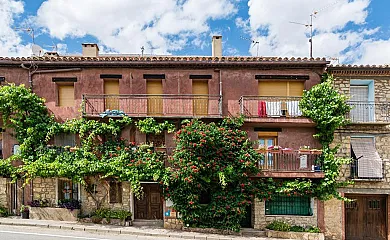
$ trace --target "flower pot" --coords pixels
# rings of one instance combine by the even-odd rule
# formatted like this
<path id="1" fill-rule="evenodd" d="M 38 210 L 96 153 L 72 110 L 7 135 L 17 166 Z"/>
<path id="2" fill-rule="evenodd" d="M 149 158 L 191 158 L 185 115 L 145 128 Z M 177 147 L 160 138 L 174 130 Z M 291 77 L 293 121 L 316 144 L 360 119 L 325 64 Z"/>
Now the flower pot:
<path id="1" fill-rule="evenodd" d="M 22 212 L 21 213 L 22 219 L 29 219 L 29 211 L 24 211 Z"/>
<path id="2" fill-rule="evenodd" d="M 322 150 L 311 150 L 311 154 L 316 155 L 321 155 L 322 154 Z"/>
<path id="3" fill-rule="evenodd" d="M 300 149 L 299 152 L 299 154 L 309 154 L 312 152 L 310 150 L 302 149 Z"/>
<path id="4" fill-rule="evenodd" d="M 271 149 L 273 150 L 269 150 L 267 151 L 274 154 L 281 153 L 281 150 L 275 150 Z"/>
<path id="5" fill-rule="evenodd" d="M 254 150 L 258 153 L 265 153 L 268 151 L 265 149 L 256 149 Z"/>

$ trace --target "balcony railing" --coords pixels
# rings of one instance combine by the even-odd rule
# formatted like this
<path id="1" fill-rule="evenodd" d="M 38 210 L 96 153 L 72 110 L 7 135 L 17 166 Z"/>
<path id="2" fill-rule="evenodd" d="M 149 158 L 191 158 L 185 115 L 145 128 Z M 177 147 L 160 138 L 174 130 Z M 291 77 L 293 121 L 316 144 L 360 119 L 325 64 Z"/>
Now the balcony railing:
<path id="1" fill-rule="evenodd" d="M 353 159 L 350 165 L 350 178 L 356 180 L 378 181 L 383 181 L 383 169 L 384 171 L 383 161 L 380 167 L 376 168 L 359 167 L 359 159 Z"/>
<path id="2" fill-rule="evenodd" d="M 239 101 L 241 114 L 242 114 L 248 117 L 256 117 L 260 118 L 269 117 L 301 117 L 302 113 L 299 107 L 299 102 L 301 99 L 301 97 L 272 97 L 250 96 L 242 96 Z"/>
<path id="3" fill-rule="evenodd" d="M 133 117 L 143 117 L 147 116 L 160 117 L 222 117 L 222 97 L 218 95 L 177 95 L 165 94 L 161 95 L 139 94 L 132 94 L 130 95 L 83 95 L 83 116 L 106 116 L 107 110 L 113 110 L 112 112 L 124 114 Z"/>
<path id="4" fill-rule="evenodd" d="M 367 102 L 359 101 L 350 101 L 349 100 L 348 105 L 352 107 L 348 117 L 349 117 L 352 123 L 372 123 L 389 122 L 390 104 L 388 103 L 376 103 L 371 101 Z"/>
<path id="5" fill-rule="evenodd" d="M 258 162 L 259 168 L 263 171 L 281 172 L 285 171 L 286 172 L 322 172 L 320 158 L 321 154 L 314 154 L 309 151 L 307 152 L 292 151 L 286 152 L 277 152 L 257 150 L 264 158 Z"/>

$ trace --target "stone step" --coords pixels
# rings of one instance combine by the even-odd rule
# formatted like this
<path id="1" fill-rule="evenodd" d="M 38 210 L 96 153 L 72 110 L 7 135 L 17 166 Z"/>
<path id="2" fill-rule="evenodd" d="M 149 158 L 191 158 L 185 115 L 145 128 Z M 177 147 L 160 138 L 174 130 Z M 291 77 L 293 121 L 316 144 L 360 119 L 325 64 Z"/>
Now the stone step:
<path id="1" fill-rule="evenodd" d="M 163 220 L 149 220 L 139 219 L 135 219 L 133 222 L 133 226 L 138 227 L 148 226 L 149 227 L 163 227 L 164 225 L 164 224 Z"/>
<path id="2" fill-rule="evenodd" d="M 266 236 L 266 232 L 264 231 L 259 230 L 251 228 L 242 228 L 241 231 L 241 235 L 247 237 L 264 237 Z"/>

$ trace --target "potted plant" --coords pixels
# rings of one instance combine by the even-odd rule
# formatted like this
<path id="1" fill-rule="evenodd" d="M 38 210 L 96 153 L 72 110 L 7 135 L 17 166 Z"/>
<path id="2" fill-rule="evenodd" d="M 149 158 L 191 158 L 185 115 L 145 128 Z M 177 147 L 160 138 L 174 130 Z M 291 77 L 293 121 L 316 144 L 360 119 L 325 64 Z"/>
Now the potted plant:
<path id="1" fill-rule="evenodd" d="M 299 153 L 302 154 L 310 154 L 311 152 L 310 146 L 308 146 L 304 145 L 306 146 L 301 146 L 299 150 Z"/>
<path id="2" fill-rule="evenodd" d="M 283 148 L 282 151 L 284 153 L 292 153 L 295 151 L 291 148 Z"/>
<path id="3" fill-rule="evenodd" d="M 29 219 L 29 207 L 24 205 L 21 205 L 20 212 L 23 220 L 24 219 Z"/>
<path id="4" fill-rule="evenodd" d="M 258 149 L 256 149 L 256 152 L 261 153 L 266 153 L 267 152 L 267 148 L 263 145 L 260 145 Z"/>
<path id="5" fill-rule="evenodd" d="M 268 151 L 272 153 L 281 153 L 281 151 L 282 147 L 280 146 L 270 146 L 269 148 L 268 146 Z"/>
<path id="6" fill-rule="evenodd" d="M 322 154 L 322 150 L 320 149 L 311 149 L 311 154 L 317 155 L 321 155 Z"/>

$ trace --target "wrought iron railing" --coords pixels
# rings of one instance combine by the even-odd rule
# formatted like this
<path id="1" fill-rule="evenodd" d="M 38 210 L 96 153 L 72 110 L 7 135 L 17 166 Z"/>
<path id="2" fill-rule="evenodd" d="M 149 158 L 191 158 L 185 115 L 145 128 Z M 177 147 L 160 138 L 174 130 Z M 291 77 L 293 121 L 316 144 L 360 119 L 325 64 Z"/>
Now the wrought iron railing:
<path id="1" fill-rule="evenodd" d="M 349 178 L 357 180 L 377 181 L 381 181 L 383 178 L 384 165 L 383 162 L 379 169 L 376 169 L 364 167 L 359 168 L 359 159 L 352 159 L 352 161 L 350 164 L 350 173 Z"/>
<path id="2" fill-rule="evenodd" d="M 105 117 L 107 112 L 112 113 L 117 113 L 121 116 L 124 114 L 129 116 L 138 117 L 152 116 L 155 117 L 222 117 L 222 97 L 218 95 L 176 95 L 172 94 L 154 95 L 147 94 L 113 95 L 103 95 L 83 95 L 83 99 L 82 110 L 83 116 L 99 116 L 103 114 Z"/>
<path id="3" fill-rule="evenodd" d="M 366 102 L 360 101 L 350 101 L 349 100 L 348 105 L 352 107 L 352 108 L 348 116 L 352 123 L 372 123 L 389 122 L 390 104 L 386 102 L 387 103 L 381 103 L 370 101 Z"/>
<path id="4" fill-rule="evenodd" d="M 242 96 L 239 101 L 241 114 L 242 114 L 248 117 L 260 117 L 258 118 L 267 117 L 301 117 L 302 113 L 299 107 L 299 103 L 302 97 L 278 97 L 250 96 Z"/>
<path id="5" fill-rule="evenodd" d="M 258 153 L 262 155 L 262 159 L 258 161 L 259 168 L 263 171 L 278 171 L 308 172 L 322 172 L 322 162 L 320 159 L 321 153 L 315 154 L 309 151 L 305 152 L 294 151 L 284 152 L 282 151 L 278 152 L 266 150 L 257 150 Z"/>

